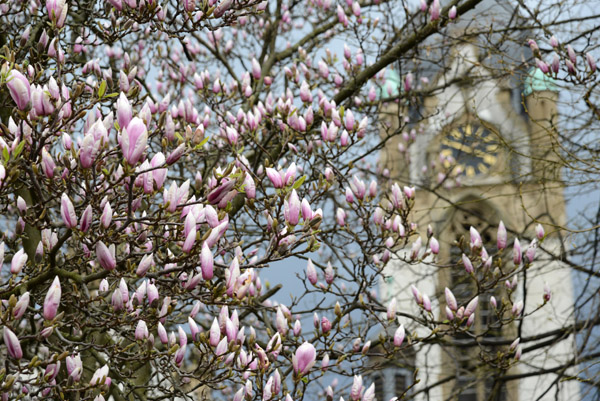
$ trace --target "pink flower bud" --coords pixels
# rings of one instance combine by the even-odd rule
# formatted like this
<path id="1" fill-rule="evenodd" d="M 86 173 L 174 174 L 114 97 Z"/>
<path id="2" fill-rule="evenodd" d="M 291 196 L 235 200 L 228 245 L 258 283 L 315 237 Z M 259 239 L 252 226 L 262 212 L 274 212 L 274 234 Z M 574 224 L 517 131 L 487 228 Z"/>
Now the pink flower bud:
<path id="1" fill-rule="evenodd" d="M 67 372 L 70 378 L 75 382 L 80 381 L 83 370 L 83 366 L 82 361 L 80 355 L 76 353 L 72 356 L 66 356 L 66 364 Z"/>
<path id="2" fill-rule="evenodd" d="M 529 245 L 525 253 L 525 256 L 527 260 L 527 262 L 532 263 L 535 257 L 535 255 L 537 247 L 537 239 L 533 239 L 531 243 Z"/>
<path id="3" fill-rule="evenodd" d="M 112 243 L 109 248 L 100 240 L 96 245 L 96 254 L 98 261 L 103 268 L 107 270 L 113 270 L 116 266 L 115 251 L 115 247 Z"/>
<path id="4" fill-rule="evenodd" d="M 432 310 L 431 302 L 427 294 L 423 294 L 423 307 L 427 312 L 431 312 Z"/>
<path id="5" fill-rule="evenodd" d="M 221 333 L 218 320 L 214 318 L 209 334 L 209 342 L 211 346 L 216 347 L 219 343 L 221 339 Z"/>
<path id="6" fill-rule="evenodd" d="M 127 128 L 132 119 L 132 107 L 130 103 L 125 94 L 122 91 L 116 103 L 116 107 L 117 121 L 119 126 L 121 130 Z"/>
<path id="7" fill-rule="evenodd" d="M 46 8 L 51 21 L 59 28 L 63 27 L 67 14 L 68 9 L 68 5 L 65 0 L 46 0 Z"/>
<path id="8" fill-rule="evenodd" d="M 104 292 L 108 291 L 109 287 L 108 281 L 106 279 L 102 279 L 99 285 L 98 291 L 103 292 Z"/>
<path id="9" fill-rule="evenodd" d="M 226 351 L 227 353 L 228 345 L 227 337 L 223 337 L 223 338 L 217 345 L 215 350 L 215 354 L 218 356 L 223 355 Z"/>
<path id="10" fill-rule="evenodd" d="M 292 226 L 298 224 L 299 220 L 301 204 L 298 196 L 294 188 L 292 191 L 287 200 L 284 204 L 284 214 L 286 222 Z"/>
<path id="11" fill-rule="evenodd" d="M 301 333 L 302 332 L 302 328 L 301 324 L 299 320 L 296 320 L 294 324 L 293 329 L 294 336 L 298 337 Z"/>
<path id="12" fill-rule="evenodd" d="M 471 300 L 467 305 L 464 311 L 464 316 L 468 317 L 474 313 L 477 307 L 478 303 L 478 296 L 477 296 Z"/>
<path id="13" fill-rule="evenodd" d="M 43 308 L 43 315 L 46 320 L 53 320 L 56 316 L 57 312 L 60 302 L 62 292 L 59 278 L 56 276 L 47 293 L 44 301 Z"/>
<path id="14" fill-rule="evenodd" d="M 16 275 L 20 273 L 22 269 L 25 265 L 28 259 L 28 255 L 25 252 L 23 248 L 20 249 L 20 250 L 15 253 L 11 261 L 11 266 L 10 270 L 12 274 Z M 3 242 L 1 246 L 4 246 Z"/>
<path id="15" fill-rule="evenodd" d="M 135 330 L 135 339 L 139 341 L 147 339 L 149 334 L 148 329 L 146 324 L 144 320 L 139 320 L 137 326 Z"/>
<path id="16" fill-rule="evenodd" d="M 522 258 L 522 253 L 520 244 L 519 240 L 515 237 L 513 248 L 513 261 L 515 265 L 515 266 L 519 266 L 521 264 Z"/>
<path id="17" fill-rule="evenodd" d="M 510 351 L 515 351 L 518 346 L 520 342 L 520 337 L 517 337 L 511 344 L 509 348 Z"/>
<path id="18" fill-rule="evenodd" d="M 307 374 L 314 365 L 316 361 L 316 350 L 314 346 L 308 342 L 304 342 L 296 351 L 293 357 L 293 362 L 294 372 L 299 375 L 303 375 Z"/>
<path id="19" fill-rule="evenodd" d="M 21 346 L 18 338 L 9 328 L 5 326 L 3 334 L 4 344 L 6 345 L 8 354 L 11 357 L 18 360 L 22 358 L 23 354 Z"/>
<path id="20" fill-rule="evenodd" d="M 468 317 L 468 318 L 466 323 L 467 327 L 471 327 L 473 325 L 475 318 L 475 312 Z"/>
<path id="21" fill-rule="evenodd" d="M 536 238 L 537 236 L 538 240 L 542 240 L 544 238 L 545 234 L 543 226 L 540 224 L 538 224 L 535 229 L 536 233 Z"/>
<path id="22" fill-rule="evenodd" d="M 109 227 L 112 220 L 112 213 L 113 215 L 112 209 L 110 205 L 107 201 L 104 207 L 103 212 L 101 216 L 100 221 L 103 227 L 107 228 Z"/>
<path id="23" fill-rule="evenodd" d="M 256 58 L 253 58 L 251 62 L 252 68 L 252 74 L 253 78 L 257 80 L 261 78 L 262 71 L 261 70 L 261 66 Z"/>
<path id="24" fill-rule="evenodd" d="M 120 137 L 120 146 L 124 157 L 127 161 L 129 165 L 135 165 L 141 157 L 146 147 L 148 138 L 146 125 L 140 118 L 136 117 L 131 120 L 126 128 L 123 128 Z"/>
<path id="25" fill-rule="evenodd" d="M 329 75 L 329 69 L 326 63 L 322 60 L 321 59 L 318 63 L 318 67 L 319 73 L 323 78 L 327 79 Z"/>
<path id="26" fill-rule="evenodd" d="M 287 320 L 284 315 L 280 306 L 277 310 L 276 315 L 276 326 L 279 333 L 283 336 L 287 335 L 288 329 Z"/>
<path id="27" fill-rule="evenodd" d="M 593 73 L 595 72 L 597 68 L 595 59 L 594 58 L 590 53 L 586 53 L 585 57 L 591 72 Z"/>
<path id="28" fill-rule="evenodd" d="M 474 268 L 470 259 L 464 254 L 462 254 L 462 260 L 465 270 L 468 274 L 470 274 L 474 272 Z"/>
<path id="29" fill-rule="evenodd" d="M 147 286 L 147 292 L 148 304 L 151 305 L 159 298 L 158 290 L 155 284 L 151 282 L 149 282 Z M 168 298 L 165 298 L 165 302 L 166 300 Z"/>
<path id="30" fill-rule="evenodd" d="M 323 334 L 325 334 L 329 333 L 330 330 L 331 332 L 332 325 L 330 321 L 324 315 L 321 319 L 321 327 Z"/>
<path id="31" fill-rule="evenodd" d="M 303 81 L 300 88 L 300 98 L 303 102 L 308 103 L 312 102 L 313 98 L 311 93 L 310 88 L 306 81 Z"/>
<path id="32" fill-rule="evenodd" d="M 396 316 L 397 308 L 397 301 L 395 297 L 393 297 L 389 303 L 387 309 L 387 319 L 390 320 L 394 320 Z"/>
<path id="33" fill-rule="evenodd" d="M 523 300 L 521 300 L 513 304 L 512 311 L 513 316 L 517 317 L 521 315 L 524 305 Z"/>
<path id="34" fill-rule="evenodd" d="M 91 205 L 88 205 L 82 214 L 80 221 L 80 230 L 83 232 L 87 232 L 90 228 L 93 216 L 92 215 L 92 209 Z"/>
<path id="35" fill-rule="evenodd" d="M 450 307 L 446 306 L 445 308 L 446 318 L 450 321 L 454 320 L 454 314 Z"/>
<path id="36" fill-rule="evenodd" d="M 206 242 L 204 242 L 202 248 L 200 261 L 201 263 L 202 276 L 204 280 L 211 280 L 213 276 L 213 255 L 211 251 Z"/>
<path id="37" fill-rule="evenodd" d="M 452 6 L 448 13 L 448 17 L 451 21 L 452 20 L 456 19 L 457 15 L 457 11 L 456 6 Z"/>
<path id="38" fill-rule="evenodd" d="M 182 252 L 189 253 L 193 247 L 196 239 L 196 220 L 193 213 L 188 213 L 187 217 L 186 215 L 184 234 L 186 238 L 182 247 Z M 187 230 L 187 235 L 186 233 Z"/>
<path id="39" fill-rule="evenodd" d="M 335 276 L 335 272 L 330 262 L 328 262 L 327 266 L 324 273 L 325 273 L 325 279 L 326 283 L 330 285 L 333 283 Z"/>
<path id="40" fill-rule="evenodd" d="M 411 291 L 415 300 L 418 305 L 422 305 L 423 303 L 423 299 L 422 295 L 418 289 L 413 285 L 411 285 Z"/>
<path id="41" fill-rule="evenodd" d="M 363 383 L 362 376 L 357 376 L 355 375 L 351 389 L 350 398 L 354 401 L 359 401 L 363 392 L 364 386 L 363 388 Z"/>
<path id="42" fill-rule="evenodd" d="M 446 287 L 445 292 L 446 302 L 448 306 L 452 311 L 457 311 L 458 307 L 456 299 L 454 295 L 450 289 Z"/>
<path id="43" fill-rule="evenodd" d="M 573 65 L 575 65 L 577 64 L 577 60 L 576 55 L 571 45 L 567 45 L 567 51 L 569 59 Z"/>
<path id="44" fill-rule="evenodd" d="M 439 254 L 439 244 L 438 240 L 434 237 L 431 237 L 430 242 L 430 246 L 431 252 L 435 255 Z"/>
<path id="45" fill-rule="evenodd" d="M 28 307 L 30 300 L 30 296 L 29 292 L 25 292 L 24 294 L 20 296 L 13 310 L 13 316 L 15 320 L 19 320 L 25 313 Z"/>
<path id="46" fill-rule="evenodd" d="M 283 188 L 285 184 L 284 185 L 283 179 L 280 173 L 276 170 L 272 168 L 266 168 L 266 173 L 269 179 L 270 179 L 272 183 L 275 188 Z"/>
<path id="47" fill-rule="evenodd" d="M 153 257 L 153 253 L 149 253 L 151 254 L 144 255 L 141 260 L 136 270 L 136 275 L 139 277 L 144 277 L 147 272 L 155 263 Z"/>
<path id="48" fill-rule="evenodd" d="M 63 221 L 68 228 L 73 228 L 77 226 L 77 217 L 75 213 L 74 206 L 69 198 L 66 193 L 63 193 L 61 197 L 61 214 Z"/>
<path id="49" fill-rule="evenodd" d="M 251 175 L 247 172 L 243 183 L 244 187 L 244 191 L 248 199 L 255 199 L 256 197 L 256 188 L 255 183 Z"/>
<path id="50" fill-rule="evenodd" d="M 557 74 L 560 68 L 560 59 L 558 55 L 554 53 L 553 58 L 551 65 L 552 70 L 554 74 Z"/>
<path id="51" fill-rule="evenodd" d="M 507 242 L 507 232 L 503 222 L 501 220 L 498 226 L 497 237 L 497 246 L 499 250 L 502 250 L 506 248 Z"/>
<path id="52" fill-rule="evenodd" d="M 312 285 L 316 285 L 317 281 L 318 281 L 317 272 L 313 263 L 311 259 L 308 259 L 306 270 L 307 277 L 309 281 Z"/>
<path id="53" fill-rule="evenodd" d="M 157 332 L 160 340 L 162 344 L 168 344 L 168 336 L 166 330 L 162 324 L 162 323 L 159 322 L 157 326 Z"/>
<path id="54" fill-rule="evenodd" d="M 375 383 L 372 383 L 367 389 L 364 393 L 362 397 L 362 401 L 374 401 L 375 397 Z"/>
<path id="55" fill-rule="evenodd" d="M 482 241 L 481 237 L 479 233 L 475 228 L 471 226 L 470 229 L 470 247 L 471 249 L 476 248 L 481 248 L 482 246 Z"/>
<path id="56" fill-rule="evenodd" d="M 404 325 L 400 325 L 397 330 L 396 330 L 393 338 L 393 342 L 395 347 L 400 347 L 402 344 L 405 338 L 405 330 L 403 326 Z"/>
<path id="57" fill-rule="evenodd" d="M 92 386 L 101 385 L 105 385 L 110 386 L 111 382 L 111 380 L 108 376 L 109 372 L 109 367 L 105 364 L 104 366 L 96 370 L 91 380 L 90 381 L 90 385 Z"/>
<path id="58" fill-rule="evenodd" d="M 16 103 L 19 110 L 26 110 L 30 107 L 31 103 L 31 87 L 29 82 L 25 76 L 16 70 L 12 70 L 7 77 L 7 85 L 10 94 L 14 102 Z"/>
<path id="59" fill-rule="evenodd" d="M 56 166 L 51 156 L 45 148 L 43 148 L 42 151 L 42 169 L 44 173 L 48 179 L 52 179 L 54 175 L 54 171 Z"/>

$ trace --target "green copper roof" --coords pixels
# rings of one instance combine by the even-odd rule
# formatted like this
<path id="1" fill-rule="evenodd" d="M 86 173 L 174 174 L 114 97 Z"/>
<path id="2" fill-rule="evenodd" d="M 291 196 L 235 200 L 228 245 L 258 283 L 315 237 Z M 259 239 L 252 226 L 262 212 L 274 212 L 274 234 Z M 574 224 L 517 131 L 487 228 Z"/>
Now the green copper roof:
<path id="1" fill-rule="evenodd" d="M 395 70 L 387 69 L 385 77 L 385 82 L 382 87 L 378 87 L 378 98 L 384 98 L 397 97 L 399 94 L 399 88 L 401 88 L 402 83 L 399 75 Z"/>
<path id="2" fill-rule="evenodd" d="M 525 78 L 523 94 L 527 96 L 534 92 L 541 91 L 549 91 L 558 92 L 559 90 L 556 84 L 554 79 L 543 73 L 540 69 L 536 67 L 531 69 Z"/>

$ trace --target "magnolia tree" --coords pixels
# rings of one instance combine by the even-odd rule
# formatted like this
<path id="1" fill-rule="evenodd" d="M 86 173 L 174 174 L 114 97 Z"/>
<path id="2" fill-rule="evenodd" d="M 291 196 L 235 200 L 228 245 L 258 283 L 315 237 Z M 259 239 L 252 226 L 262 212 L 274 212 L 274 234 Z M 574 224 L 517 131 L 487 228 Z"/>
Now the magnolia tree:
<path id="1" fill-rule="evenodd" d="M 435 59 L 431 38 L 445 33 L 482 0 L 453 0 L 441 7 L 439 2 L 323 0 L 291 1 L 186 0 L 182 2 L 149 0 L 67 1 L 10 0 L 0 3 L 0 43 L 2 58 L 0 78 L 0 205 L 2 212 L 0 315 L 2 330 L 0 392 L 2 399 L 137 400 L 182 399 L 329 399 L 374 400 L 376 388 L 365 370 L 374 353 L 388 361 L 426 344 L 472 335 L 480 298 L 490 300 L 501 327 L 521 322 L 540 310 L 523 312 L 523 301 L 510 290 L 517 273 L 531 266 L 537 243 L 521 250 L 517 233 L 508 234 L 502 223 L 497 227 L 497 243 L 489 244 L 472 228 L 455 270 L 478 288 L 469 298 L 454 297 L 452 287 L 438 294 L 421 292 L 415 285 L 411 291 L 420 313 L 398 310 L 395 298 L 382 302 L 375 291 L 389 260 L 435 264 L 441 246 L 434 232 L 411 221 L 422 189 L 390 179 L 384 166 L 376 167 L 377 154 L 396 134 L 380 137 L 380 112 L 385 102 L 415 103 L 428 89 L 426 80 L 418 80 L 421 59 L 443 66 L 445 58 Z M 559 43 L 552 63 L 552 47 L 530 42 L 538 60 L 519 60 L 587 92 L 586 103 L 594 113 L 595 60 Z M 515 335 L 500 343 L 493 356 L 478 361 L 500 375 L 526 357 Z M 267 286 L 263 272 L 279 260 L 306 266 L 305 272 L 287 286 Z M 542 39 L 553 32 L 552 20 L 530 17 L 526 26 L 519 17 L 498 28 L 506 41 L 525 28 Z M 399 89 L 384 92 L 385 69 L 401 62 L 405 69 Z M 524 3 L 525 17 L 552 11 L 553 7 L 529 9 Z M 508 279 L 509 290 L 498 299 L 489 296 Z M 273 302 L 274 295 L 293 293 L 288 304 Z M 424 389 L 396 393 L 397 399 L 413 397 Z M 551 289 L 545 289 L 540 309 L 551 299 Z M 423 116 L 408 117 L 405 124 L 417 124 Z M 539 227 L 536 240 L 542 244 L 546 235 Z M 591 116 L 586 127 L 593 127 L 598 116 Z M 572 36 L 592 38 L 592 31 Z M 412 330 L 397 322 L 400 315 Z M 425 337 L 413 327 L 427 328 Z"/>

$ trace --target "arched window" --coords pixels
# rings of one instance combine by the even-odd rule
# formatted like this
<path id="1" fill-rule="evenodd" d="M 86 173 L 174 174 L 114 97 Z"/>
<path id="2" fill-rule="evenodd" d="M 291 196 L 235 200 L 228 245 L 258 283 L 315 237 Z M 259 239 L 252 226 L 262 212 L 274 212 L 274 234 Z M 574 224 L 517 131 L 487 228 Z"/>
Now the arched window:
<path id="1" fill-rule="evenodd" d="M 444 348 L 443 364 L 455 373 L 455 380 L 446 386 L 446 398 L 457 401 L 506 401 L 508 392 L 505 384 L 496 387 L 494 376 L 497 372 L 479 366 L 485 366 L 482 362 L 486 355 L 493 355 L 496 351 L 493 346 L 483 347 L 474 341 L 475 334 L 485 339 L 498 339 L 505 334 L 490 303 L 491 296 L 501 299 L 502 294 L 497 291 L 480 294 L 475 322 L 467 333 L 456 332 L 453 336 L 454 346 Z M 464 272 L 464 267 L 461 262 L 463 253 L 469 254 L 470 230 L 472 226 L 479 232 L 484 247 L 491 253 L 496 249 L 496 232 L 500 219 L 492 206 L 476 197 L 468 197 L 459 202 L 443 224 L 444 237 L 454 242 L 448 245 L 446 255 L 440 255 L 445 262 L 439 277 L 439 286 L 442 292 L 445 287 L 451 288 L 460 305 L 464 305 L 479 293 L 475 280 Z M 475 275 L 481 275 L 482 271 L 475 270 Z"/>

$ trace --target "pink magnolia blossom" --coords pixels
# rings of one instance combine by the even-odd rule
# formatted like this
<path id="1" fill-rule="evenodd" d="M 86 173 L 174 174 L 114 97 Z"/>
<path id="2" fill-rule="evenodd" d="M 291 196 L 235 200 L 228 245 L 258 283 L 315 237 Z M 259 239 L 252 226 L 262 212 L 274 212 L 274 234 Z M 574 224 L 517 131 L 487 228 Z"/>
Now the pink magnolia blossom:
<path id="1" fill-rule="evenodd" d="M 130 103 L 125 94 L 125 93 L 121 92 L 116 104 L 117 123 L 121 129 L 125 129 L 128 125 L 132 119 L 132 107 Z"/>
<path id="2" fill-rule="evenodd" d="M 94 386 L 99 385 L 105 385 L 110 386 L 111 382 L 111 378 L 107 376 L 109 375 L 109 370 L 108 365 L 105 364 L 105 365 L 95 371 L 90 381 L 90 385 Z"/>
<path id="3" fill-rule="evenodd" d="M 513 248 L 513 261 L 515 265 L 515 266 L 519 266 L 521 264 L 522 258 L 522 252 L 519 240 L 515 237 Z"/>
<path id="4" fill-rule="evenodd" d="M 309 281 L 312 285 L 316 285 L 317 281 L 318 281 L 317 272 L 313 263 L 311 259 L 308 259 L 306 270 L 307 277 Z"/>
<path id="5" fill-rule="evenodd" d="M 43 313 L 44 319 L 49 320 L 53 320 L 56 316 L 57 312 L 60 302 L 62 292 L 59 278 L 60 277 L 56 276 L 49 289 L 46 295 L 43 305 Z"/>
<path id="6" fill-rule="evenodd" d="M 470 274 L 474 272 L 474 268 L 472 263 L 470 259 L 464 254 L 462 254 L 462 260 L 465 270 L 468 274 Z"/>
<path id="7" fill-rule="evenodd" d="M 92 213 L 92 209 L 91 205 L 88 205 L 82 214 L 80 221 L 80 230 L 83 232 L 87 232 L 89 229 L 91 225 L 93 216 Z"/>
<path id="8" fill-rule="evenodd" d="M 448 17 L 451 21 L 452 20 L 456 19 L 457 15 L 457 11 L 456 6 L 452 6 L 448 13 Z"/>
<path id="9" fill-rule="evenodd" d="M 293 356 L 293 365 L 295 374 L 303 375 L 307 374 L 314 365 L 316 361 L 316 350 L 314 346 L 308 342 L 304 342 L 296 351 L 296 352 Z"/>
<path id="10" fill-rule="evenodd" d="M 445 290 L 445 294 L 446 302 L 448 306 L 452 311 L 456 311 L 458 307 L 456 299 L 454 295 L 450 289 L 446 287 Z"/>
<path id="11" fill-rule="evenodd" d="M 137 164 L 146 148 L 148 137 L 146 125 L 140 118 L 134 117 L 129 123 L 127 127 L 122 129 L 122 132 L 120 136 L 120 146 L 124 157 L 127 161 L 129 165 L 133 165 Z"/>
<path id="12" fill-rule="evenodd" d="M 14 102 L 16 103 L 19 110 L 26 110 L 30 107 L 31 103 L 31 87 L 29 82 L 25 76 L 18 71 L 13 69 L 9 74 L 7 78 L 7 85 L 10 94 Z"/>
<path id="13" fill-rule="evenodd" d="M 301 203 L 295 189 L 292 189 L 292 191 L 287 199 L 284 203 L 284 214 L 286 222 L 292 226 L 298 224 L 299 220 L 300 213 Z"/>
<path id="14" fill-rule="evenodd" d="M 204 241 L 202 248 L 200 260 L 202 275 L 204 280 L 211 280 L 213 276 L 213 255 L 207 243 Z"/>
<path id="15" fill-rule="evenodd" d="M 395 331 L 393 339 L 394 346 L 399 347 L 401 346 L 405 338 L 405 330 L 403 326 L 404 325 L 400 325 L 396 331 Z"/>
<path id="16" fill-rule="evenodd" d="M 497 237 L 497 246 L 499 250 L 502 250 L 506 248 L 507 242 L 507 232 L 503 222 L 501 220 L 498 226 Z"/>
<path id="17" fill-rule="evenodd" d="M 8 355 L 14 359 L 18 360 L 22 358 L 23 354 L 19 339 L 18 338 L 15 333 L 5 326 L 4 328 L 3 335 L 4 343 L 7 347 Z"/>
<path id="18" fill-rule="evenodd" d="M 66 193 L 63 193 L 61 197 L 61 214 L 63 221 L 68 228 L 73 228 L 77 226 L 77 218 L 73 204 L 69 198 Z"/>
<path id="19" fill-rule="evenodd" d="M 66 364 L 67 372 L 70 378 L 75 382 L 80 381 L 83 370 L 83 364 L 80 355 L 77 353 L 73 355 L 66 357 Z"/>
<path id="20" fill-rule="evenodd" d="M 11 262 L 11 266 L 10 270 L 12 275 L 13 274 L 15 275 L 19 274 L 25 265 L 28 259 L 28 255 L 25 252 L 23 248 L 22 248 L 14 254 L 12 259 Z"/>
<path id="21" fill-rule="evenodd" d="M 68 7 L 66 0 L 46 0 L 46 8 L 51 21 L 53 21 L 56 25 L 59 28 L 63 27 L 67 15 Z"/>
<path id="22" fill-rule="evenodd" d="M 139 341 L 147 339 L 149 335 L 148 329 L 146 324 L 144 320 L 139 320 L 135 330 L 135 339 Z"/>
<path id="23" fill-rule="evenodd" d="M 115 248 L 114 244 L 111 244 L 108 248 L 102 241 L 98 241 L 96 245 L 96 255 L 99 262 L 102 267 L 107 270 L 112 270 L 116 267 Z"/>
<path id="24" fill-rule="evenodd" d="M 13 309 L 13 316 L 15 320 L 19 320 L 25 313 L 26 312 L 29 305 L 30 299 L 30 293 L 26 292 L 20 296 L 18 301 Z"/>

